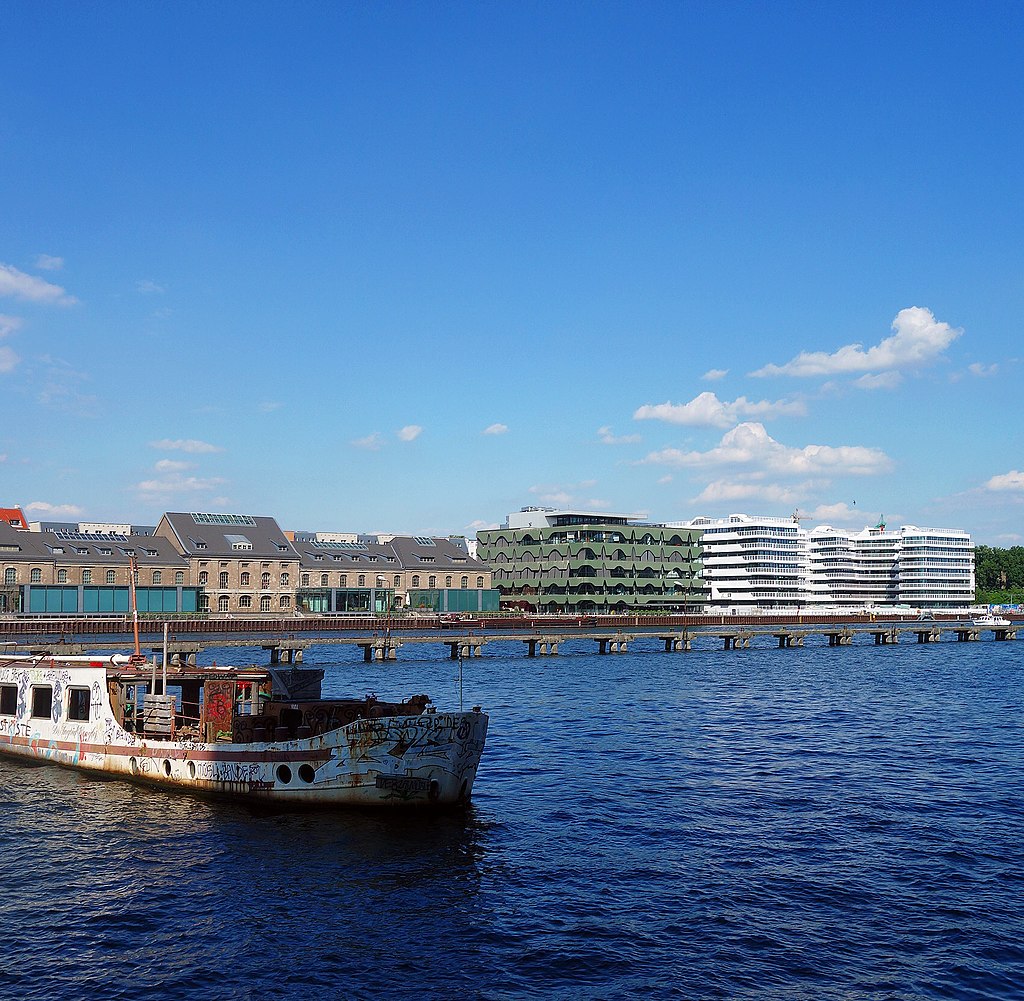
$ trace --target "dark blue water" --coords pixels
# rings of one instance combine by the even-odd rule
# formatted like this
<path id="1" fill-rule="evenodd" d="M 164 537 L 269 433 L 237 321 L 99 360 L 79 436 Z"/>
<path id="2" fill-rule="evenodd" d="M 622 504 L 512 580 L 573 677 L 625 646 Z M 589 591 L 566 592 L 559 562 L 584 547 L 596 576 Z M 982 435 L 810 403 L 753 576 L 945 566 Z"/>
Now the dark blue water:
<path id="1" fill-rule="evenodd" d="M 554 657 L 527 659 L 521 643 L 492 643 L 463 669 L 466 707 L 480 702 L 491 714 L 489 742 L 470 811 L 446 815 L 283 814 L 186 798 L 51 767 L 0 761 L 0 999 L 108 999 L 509 998 L 776 998 L 795 999 L 1024 998 L 1024 697 L 1024 642 L 653 653 L 598 656 L 581 640 Z M 431 694 L 442 708 L 458 704 L 457 666 L 438 647 L 404 648 L 396 665 L 363 664 L 355 651 L 315 647 L 306 662 L 326 666 L 332 693 Z"/>

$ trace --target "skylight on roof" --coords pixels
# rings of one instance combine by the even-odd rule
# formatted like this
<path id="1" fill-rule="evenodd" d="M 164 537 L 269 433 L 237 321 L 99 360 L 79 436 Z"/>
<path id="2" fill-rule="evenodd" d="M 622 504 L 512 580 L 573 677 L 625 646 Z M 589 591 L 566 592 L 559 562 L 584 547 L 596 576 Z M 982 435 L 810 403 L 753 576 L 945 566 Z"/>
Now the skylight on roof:
<path id="1" fill-rule="evenodd" d="M 415 537 L 414 540 L 418 545 L 426 547 L 435 547 L 436 543 L 432 538 L 426 537 Z"/>
<path id="2" fill-rule="evenodd" d="M 191 516 L 196 524 L 207 525 L 213 525 L 244 526 L 255 527 L 257 522 L 249 515 L 214 513 L 192 513 Z"/>
<path id="3" fill-rule="evenodd" d="M 352 551 L 368 551 L 368 545 L 360 543 L 325 541 L 316 540 L 308 544 L 318 548 L 331 550 Z"/>

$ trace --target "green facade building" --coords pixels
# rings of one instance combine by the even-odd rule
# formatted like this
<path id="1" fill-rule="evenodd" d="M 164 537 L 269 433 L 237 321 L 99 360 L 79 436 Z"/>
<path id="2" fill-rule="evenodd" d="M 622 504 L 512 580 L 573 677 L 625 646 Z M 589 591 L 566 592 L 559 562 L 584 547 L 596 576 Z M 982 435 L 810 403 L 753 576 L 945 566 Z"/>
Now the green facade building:
<path id="1" fill-rule="evenodd" d="M 701 575 L 700 531 L 645 523 L 631 516 L 547 508 L 526 508 L 508 516 L 502 528 L 477 532 L 477 557 L 493 569 L 493 586 L 500 590 L 502 606 L 549 612 L 701 611 L 708 597 Z"/>

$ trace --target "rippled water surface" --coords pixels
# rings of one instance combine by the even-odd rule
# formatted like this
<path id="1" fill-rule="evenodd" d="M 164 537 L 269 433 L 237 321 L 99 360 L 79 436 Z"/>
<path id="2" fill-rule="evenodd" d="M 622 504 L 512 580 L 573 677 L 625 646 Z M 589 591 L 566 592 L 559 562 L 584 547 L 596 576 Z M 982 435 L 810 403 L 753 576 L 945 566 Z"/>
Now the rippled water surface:
<path id="1" fill-rule="evenodd" d="M 1024 998 L 1024 789 L 1023 642 L 663 653 L 646 650 L 598 657 L 582 639 L 562 646 L 558 657 L 527 659 L 521 642 L 491 643 L 464 667 L 465 706 L 479 703 L 492 715 L 488 744 L 470 810 L 446 815 L 288 814 L 185 797 L 0 758 L 0 998 L 246 999 L 366 998 Z M 457 665 L 431 646 L 402 649 L 397 664 L 365 665 L 351 649 L 320 646 L 307 653 L 307 666 L 324 666 L 330 694 L 431 695 L 442 709 L 458 705 Z M 266 662 L 256 650 L 231 660 Z"/>

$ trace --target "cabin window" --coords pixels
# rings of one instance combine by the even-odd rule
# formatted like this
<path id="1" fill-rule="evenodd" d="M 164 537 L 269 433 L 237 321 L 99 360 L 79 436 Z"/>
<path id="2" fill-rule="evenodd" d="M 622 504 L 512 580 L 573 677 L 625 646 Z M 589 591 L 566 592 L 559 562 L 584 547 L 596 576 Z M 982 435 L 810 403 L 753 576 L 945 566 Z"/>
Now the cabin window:
<path id="1" fill-rule="evenodd" d="M 0 715 L 5 716 L 16 716 L 17 691 L 17 687 L 13 685 L 0 685 Z"/>
<path id="2" fill-rule="evenodd" d="M 68 719 L 73 720 L 88 721 L 90 717 L 90 690 L 87 688 L 69 688 L 68 715 Z"/>
<path id="3" fill-rule="evenodd" d="M 31 716 L 34 718 L 45 719 L 51 717 L 52 709 L 52 686 L 32 686 L 32 697 Z"/>

